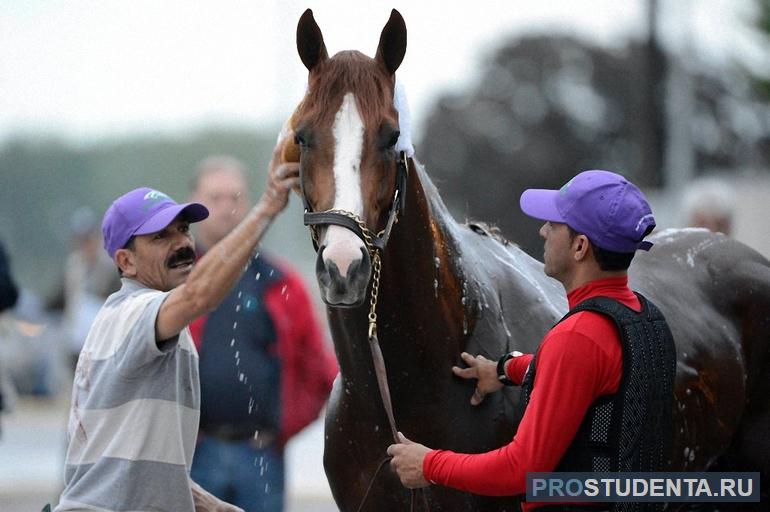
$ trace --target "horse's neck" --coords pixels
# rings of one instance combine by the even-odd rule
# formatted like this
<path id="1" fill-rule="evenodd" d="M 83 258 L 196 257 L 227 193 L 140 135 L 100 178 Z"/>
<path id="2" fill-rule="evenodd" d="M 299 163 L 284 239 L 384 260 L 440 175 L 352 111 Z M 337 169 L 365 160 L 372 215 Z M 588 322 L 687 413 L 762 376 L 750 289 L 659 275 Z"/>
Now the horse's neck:
<path id="1" fill-rule="evenodd" d="M 408 367 L 412 355 L 418 352 L 424 356 L 445 358 L 456 352 L 445 340 L 460 340 L 463 336 L 462 280 L 457 271 L 458 250 L 450 228 L 454 222 L 426 174 L 410 161 L 410 174 L 407 185 L 405 212 L 393 229 L 392 234 L 382 258 L 382 271 L 379 286 L 379 300 L 377 308 L 379 338 L 387 359 L 390 352 L 402 351 L 404 359 L 398 363 Z M 369 300 L 369 296 L 361 307 L 350 309 L 329 308 L 329 317 L 342 375 L 353 380 L 368 368 L 369 351 L 367 341 Z"/>
<path id="2" fill-rule="evenodd" d="M 462 333 L 455 331 L 454 326 L 462 326 L 464 313 L 462 297 L 466 294 L 461 248 L 455 234 L 459 228 L 445 206 L 435 187 L 425 172 L 416 162 L 412 162 L 406 197 L 405 213 L 396 226 L 384 255 L 381 287 L 382 315 L 397 324 L 420 325 L 423 332 L 442 333 L 443 338 L 448 331 L 460 338 Z M 427 345 L 426 350 L 448 350 L 447 346 L 428 339 L 415 339 L 407 342 Z"/>

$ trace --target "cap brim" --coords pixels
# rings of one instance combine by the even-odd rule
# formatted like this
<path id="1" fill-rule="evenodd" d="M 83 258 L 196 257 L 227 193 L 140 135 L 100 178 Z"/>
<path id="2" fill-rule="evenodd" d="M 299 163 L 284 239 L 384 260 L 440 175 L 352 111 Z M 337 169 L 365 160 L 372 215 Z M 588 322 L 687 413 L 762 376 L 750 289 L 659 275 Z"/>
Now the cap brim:
<path id="1" fill-rule="evenodd" d="M 209 213 L 208 209 L 203 205 L 199 203 L 184 203 L 186 204 L 174 205 L 159 211 L 136 229 L 133 235 L 141 235 L 153 233 L 160 231 L 169 225 L 180 214 L 184 215 L 185 220 L 192 223 L 201 221 L 208 217 Z"/>
<path id="2" fill-rule="evenodd" d="M 528 189 L 523 192 L 520 198 L 520 206 L 523 212 L 529 216 L 540 220 L 563 223 L 565 220 L 558 210 L 556 203 L 556 199 L 559 193 L 559 190 L 539 189 Z"/>
<path id="3" fill-rule="evenodd" d="M 640 242 L 640 243 L 637 250 L 649 251 L 653 246 L 654 244 L 651 242 L 645 240 L 645 241 Z"/>

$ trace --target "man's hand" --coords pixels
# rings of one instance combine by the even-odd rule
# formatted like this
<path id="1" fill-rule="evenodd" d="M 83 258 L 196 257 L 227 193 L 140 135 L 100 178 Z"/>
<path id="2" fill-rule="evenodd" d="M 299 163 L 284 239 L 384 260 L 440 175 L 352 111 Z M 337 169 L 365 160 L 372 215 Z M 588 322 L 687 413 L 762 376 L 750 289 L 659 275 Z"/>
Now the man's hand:
<path id="1" fill-rule="evenodd" d="M 288 203 L 289 192 L 293 189 L 298 190 L 300 186 L 299 175 L 299 163 L 295 162 L 283 162 L 282 151 L 285 142 L 288 137 L 293 137 L 294 133 L 290 130 L 283 130 L 280 135 L 273 151 L 272 157 L 268 167 L 268 175 L 265 190 L 259 202 L 260 206 L 264 208 L 265 212 L 270 216 L 274 216 L 283 210 Z"/>
<path id="2" fill-rule="evenodd" d="M 205 490 L 192 480 L 190 480 L 191 488 L 194 502 L 195 512 L 244 512 L 244 510 L 238 507 L 225 502 L 217 498 Z"/>
<path id="3" fill-rule="evenodd" d="M 411 441 L 399 432 L 398 435 L 400 443 L 389 446 L 386 453 L 392 457 L 390 465 L 395 470 L 403 485 L 408 488 L 413 489 L 429 486 L 429 482 L 425 478 L 423 472 L 423 462 L 427 453 L 431 450 L 423 445 Z"/>
<path id="4" fill-rule="evenodd" d="M 486 395 L 500 390 L 504 385 L 499 381 L 497 373 L 497 363 L 479 355 L 475 357 L 465 352 L 460 355 L 463 360 L 470 367 L 463 369 L 455 366 L 451 369 L 455 375 L 465 379 L 478 379 L 476 388 L 471 398 L 471 404 L 475 406 L 480 404 L 484 399 Z"/>

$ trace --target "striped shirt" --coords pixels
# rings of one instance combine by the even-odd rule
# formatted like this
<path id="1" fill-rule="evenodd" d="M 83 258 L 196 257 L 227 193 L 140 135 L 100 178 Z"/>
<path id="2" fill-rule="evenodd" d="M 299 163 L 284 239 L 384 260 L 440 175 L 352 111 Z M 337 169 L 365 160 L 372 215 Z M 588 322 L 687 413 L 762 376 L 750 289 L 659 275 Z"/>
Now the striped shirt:
<path id="1" fill-rule="evenodd" d="M 155 325 L 160 306 L 169 293 L 147 288 L 134 280 L 123 279 L 121 289 L 109 297 L 95 319 L 79 357 L 74 379 L 68 430 L 69 443 L 65 464 L 65 487 L 56 511 L 92 510 L 107 511 L 147 511 L 190 512 L 194 510 L 189 475 L 199 423 L 200 400 L 198 355 L 186 326 L 177 336 L 158 345 L 155 338 Z"/>

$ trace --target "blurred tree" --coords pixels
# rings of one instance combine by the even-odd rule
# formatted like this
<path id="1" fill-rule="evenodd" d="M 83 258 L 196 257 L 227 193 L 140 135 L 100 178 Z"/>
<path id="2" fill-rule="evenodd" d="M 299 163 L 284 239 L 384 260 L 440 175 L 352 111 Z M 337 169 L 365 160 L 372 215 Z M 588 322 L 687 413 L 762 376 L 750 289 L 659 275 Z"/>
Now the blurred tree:
<path id="1" fill-rule="evenodd" d="M 764 37 L 766 42 L 770 42 L 770 0 L 756 0 L 757 9 L 756 26 Z M 754 86 L 757 91 L 762 94 L 765 99 L 770 98 L 770 79 L 767 75 L 761 76 L 754 74 L 752 76 Z"/>
<path id="2" fill-rule="evenodd" d="M 477 86 L 466 94 L 447 95 L 439 99 L 426 122 L 417 154 L 437 181 L 454 213 L 499 224 L 503 233 L 535 257 L 542 257 L 542 243 L 536 234 L 540 223 L 521 214 L 517 201 L 524 188 L 556 188 L 581 169 L 608 169 L 620 172 L 644 187 L 661 186 L 660 159 L 647 153 L 661 150 L 651 141 L 648 131 L 649 90 L 638 85 L 645 83 L 651 53 L 647 43 L 633 43 L 618 51 L 597 48 L 571 37 L 532 36 L 509 42 L 496 51 L 485 65 Z M 753 97 L 744 74 L 727 69 L 711 69 L 704 65 L 692 81 L 694 85 L 694 115 L 688 124 L 697 173 L 713 169 L 766 166 L 770 159 L 770 118 L 768 108 Z"/>
<path id="3" fill-rule="evenodd" d="M 10 140 L 0 147 L 0 235 L 13 259 L 19 285 L 32 290 L 42 297 L 54 296 L 60 287 L 62 272 L 69 236 L 70 215 L 80 206 L 88 206 L 97 212 L 103 212 L 115 197 L 135 187 L 148 186 L 163 190 L 179 201 L 188 196 L 188 183 L 197 161 L 211 154 L 231 154 L 246 162 L 254 174 L 251 185 L 255 195 L 262 190 L 265 169 L 274 144 L 276 129 L 259 133 L 255 131 L 215 130 L 197 133 L 184 137 L 144 136 L 85 146 L 75 146 L 50 138 L 19 138 Z"/>

